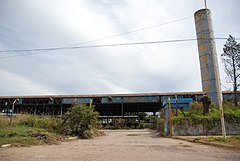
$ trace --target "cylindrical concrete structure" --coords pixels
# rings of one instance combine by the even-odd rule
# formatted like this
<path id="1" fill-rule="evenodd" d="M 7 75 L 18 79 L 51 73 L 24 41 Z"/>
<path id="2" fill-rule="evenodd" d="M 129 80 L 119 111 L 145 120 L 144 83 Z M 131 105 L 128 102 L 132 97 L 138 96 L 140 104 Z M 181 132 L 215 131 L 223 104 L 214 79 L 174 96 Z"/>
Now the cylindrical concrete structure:
<path id="1" fill-rule="evenodd" d="M 212 26 L 211 11 L 208 9 L 201 9 L 194 13 L 197 38 L 200 64 L 201 70 L 202 86 L 204 94 L 206 94 L 211 98 L 212 104 L 219 106 L 222 102 L 222 94 L 220 84 L 219 70 L 217 56 L 213 30 Z"/>

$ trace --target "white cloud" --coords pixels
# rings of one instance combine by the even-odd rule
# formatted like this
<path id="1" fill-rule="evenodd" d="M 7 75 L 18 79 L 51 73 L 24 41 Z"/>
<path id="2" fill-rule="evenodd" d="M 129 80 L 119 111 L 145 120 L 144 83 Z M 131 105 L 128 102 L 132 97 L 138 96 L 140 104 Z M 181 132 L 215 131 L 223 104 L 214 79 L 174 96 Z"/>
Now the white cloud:
<path id="1" fill-rule="evenodd" d="M 62 94 L 82 94 L 105 93 L 152 92 L 177 91 L 197 91 L 201 90 L 201 82 L 197 46 L 196 42 L 186 42 L 188 43 L 157 44 L 83 49 L 73 50 L 62 50 L 20 57 L 4 59 L 0 59 L 0 70 L 2 78 L 0 81 L 1 87 L 0 95 L 51 94 L 49 93 Z M 25 1 L 27 0 L 13 1 L 0 1 L 0 49 L 19 49 L 66 46 L 117 34 L 133 30 L 167 22 L 185 17 L 192 16 L 197 9 L 203 7 L 203 1 L 182 0 L 182 2 L 157 0 L 150 1 L 140 0 L 124 0 L 116 1 L 100 0 L 80 1 L 76 0 L 68 1 L 64 0 L 40 1 Z M 161 26 L 147 30 L 90 43 L 87 45 L 98 44 L 107 44 L 133 42 L 165 40 L 176 39 L 195 38 L 195 30 L 194 21 L 192 17 L 183 21 Z M 240 22 L 236 21 L 239 11 L 236 5 L 240 2 L 236 0 L 224 1 L 220 1 L 213 0 L 207 5 L 212 9 L 213 24 L 216 36 L 227 37 L 230 32 L 233 36 L 240 37 L 238 30 Z M 216 41 L 218 53 L 221 53 L 221 49 L 223 42 Z M 222 83 L 225 83 L 224 73 L 221 69 L 221 74 Z M 1 53 L 0 57 L 18 53 L 11 53 L 3 54 Z M 221 12 L 225 9 L 224 13 Z"/>

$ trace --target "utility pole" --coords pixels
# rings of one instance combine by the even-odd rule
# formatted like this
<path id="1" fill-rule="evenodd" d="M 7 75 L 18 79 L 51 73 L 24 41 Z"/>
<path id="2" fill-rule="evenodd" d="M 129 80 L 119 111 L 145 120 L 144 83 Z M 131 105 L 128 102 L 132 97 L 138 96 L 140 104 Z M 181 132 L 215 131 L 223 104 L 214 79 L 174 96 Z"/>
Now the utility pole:
<path id="1" fill-rule="evenodd" d="M 206 9 L 207 9 L 207 0 L 204 0 L 204 4 Z"/>
<path id="2" fill-rule="evenodd" d="M 19 101 L 19 99 L 17 98 L 13 101 L 11 114 L 10 121 L 10 126 L 12 126 L 13 116 L 14 110 L 14 106 L 17 101 Z"/>
<path id="3" fill-rule="evenodd" d="M 168 109 L 169 107 L 168 111 L 168 115 L 169 121 L 168 119 L 169 123 L 169 135 L 171 138 L 172 134 L 172 128 L 173 124 L 172 119 L 172 113 L 171 104 L 171 100 L 169 96 L 168 98 Z"/>

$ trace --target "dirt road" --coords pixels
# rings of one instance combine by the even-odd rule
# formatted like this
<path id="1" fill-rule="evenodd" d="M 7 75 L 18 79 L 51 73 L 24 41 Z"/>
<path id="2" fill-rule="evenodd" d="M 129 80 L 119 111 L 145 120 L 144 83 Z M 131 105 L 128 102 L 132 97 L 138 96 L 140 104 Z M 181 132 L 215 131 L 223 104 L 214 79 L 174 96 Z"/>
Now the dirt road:
<path id="1" fill-rule="evenodd" d="M 240 161 L 240 153 L 221 148 L 186 142 L 184 141 L 158 137 L 153 131 L 143 130 L 136 130 L 126 131 L 122 130 L 120 131 L 106 131 L 106 136 L 89 140 L 76 140 L 69 142 L 65 142 L 60 145 L 49 145 L 28 147 L 12 148 L 0 148 L 0 161 L 176 161 L 189 161 L 187 160 L 196 161 Z"/>

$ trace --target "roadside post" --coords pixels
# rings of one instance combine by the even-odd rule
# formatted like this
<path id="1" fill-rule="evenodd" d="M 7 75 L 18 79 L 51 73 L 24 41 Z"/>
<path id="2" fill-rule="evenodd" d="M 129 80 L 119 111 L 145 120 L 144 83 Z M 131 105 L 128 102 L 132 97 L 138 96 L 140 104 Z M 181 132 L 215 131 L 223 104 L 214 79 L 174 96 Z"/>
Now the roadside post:
<path id="1" fill-rule="evenodd" d="M 11 114 L 10 121 L 10 126 L 12 126 L 13 116 L 14 110 L 14 106 L 17 101 L 19 101 L 19 99 L 17 98 L 13 101 Z"/>
<path id="2" fill-rule="evenodd" d="M 93 102 L 91 98 L 90 100 L 90 109 L 92 109 L 92 102 Z"/>
<path id="3" fill-rule="evenodd" d="M 172 134 L 172 123 L 173 125 L 172 120 L 172 115 L 171 104 L 171 100 L 169 96 L 168 99 L 168 106 L 169 110 L 168 108 L 169 113 L 168 111 L 169 115 L 169 135 L 171 138 Z"/>

